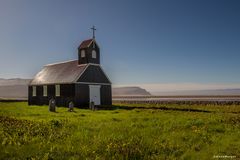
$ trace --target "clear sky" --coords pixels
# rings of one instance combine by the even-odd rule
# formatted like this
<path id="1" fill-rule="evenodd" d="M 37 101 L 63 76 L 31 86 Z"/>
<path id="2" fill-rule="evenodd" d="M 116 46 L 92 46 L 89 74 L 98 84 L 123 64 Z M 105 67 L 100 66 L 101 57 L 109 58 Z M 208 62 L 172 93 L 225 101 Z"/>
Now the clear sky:
<path id="1" fill-rule="evenodd" d="M 236 87 L 240 82 L 240 0 L 234 0 L 144 0 L 41 0 L 0 0 L 0 78 L 31 78 L 46 64 L 75 59 L 77 59 L 77 48 L 81 41 L 92 37 L 90 28 L 93 24 L 97 27 L 96 39 L 101 49 L 101 63 L 106 72 L 114 84 L 118 85 L 157 84 L 211 84 L 227 85 Z"/>

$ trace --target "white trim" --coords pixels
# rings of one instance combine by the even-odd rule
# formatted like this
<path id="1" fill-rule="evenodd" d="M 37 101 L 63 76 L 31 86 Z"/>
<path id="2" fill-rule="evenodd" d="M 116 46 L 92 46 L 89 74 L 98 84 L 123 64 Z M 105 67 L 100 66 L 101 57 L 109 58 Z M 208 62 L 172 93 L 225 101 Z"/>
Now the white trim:
<path id="1" fill-rule="evenodd" d="M 65 82 L 63 83 L 60 82 L 56 83 L 51 83 L 37 84 L 32 84 L 28 86 L 39 86 L 50 85 L 63 84 L 72 84 L 76 82 Z"/>
<path id="2" fill-rule="evenodd" d="M 75 61 L 79 61 L 77 60 L 68 60 L 70 61 L 66 61 L 54 63 L 45 65 L 43 66 L 50 66 L 60 64 L 71 62 Z"/>
<path id="3" fill-rule="evenodd" d="M 100 49 L 100 48 L 95 39 L 91 39 L 93 40 L 88 44 L 87 48 L 88 46 L 89 48 L 92 43 L 94 40 L 94 42 L 99 49 Z"/>
<path id="4" fill-rule="evenodd" d="M 83 84 L 96 85 L 112 85 L 109 83 L 101 83 L 87 82 L 75 82 L 75 84 Z"/>
<path id="5" fill-rule="evenodd" d="M 89 65 L 100 66 L 100 64 L 90 63 L 87 64 Z"/>
<path id="6" fill-rule="evenodd" d="M 90 46 L 94 39 L 92 39 L 90 43 L 89 43 L 87 47 L 91 47 Z"/>
<path id="7" fill-rule="evenodd" d="M 87 64 L 81 64 L 79 65 L 78 63 L 78 66 L 87 66 L 89 64 L 85 63 Z"/>
<path id="8" fill-rule="evenodd" d="M 100 64 L 88 63 L 86 68 L 84 70 L 79 76 L 77 79 L 76 78 L 74 82 L 77 82 L 78 79 L 81 78 L 82 75 L 90 65 L 97 66 L 99 66 L 103 73 L 106 77 L 110 83 L 111 85 L 112 83 L 109 78 L 104 71 Z M 91 83 L 90 81 L 89 83 Z"/>
<path id="9" fill-rule="evenodd" d="M 101 83 L 87 82 L 71 82 L 67 83 L 57 83 L 58 84 L 74 84 L 78 83 L 85 84 L 96 84 L 107 85 L 111 85 L 111 83 Z M 48 84 L 39 84 L 29 85 L 32 86 L 38 86 L 51 85 L 56 85 L 56 83 L 46 83 Z"/>
<path id="10" fill-rule="evenodd" d="M 106 77 L 110 83 L 111 85 L 112 83 L 104 71 L 100 64 L 88 63 L 86 67 L 82 73 L 78 76 L 79 77 L 75 79 L 74 82 L 76 83 L 79 78 L 81 78 L 82 75 L 90 65 L 97 66 L 99 66 L 103 73 Z M 93 82 L 88 82 L 91 83 Z"/>
<path id="11" fill-rule="evenodd" d="M 101 66 L 100 64 L 99 66 L 103 72 L 106 77 L 107 77 L 108 81 L 112 84 L 112 83 L 107 75 L 104 71 L 102 67 Z"/>
<path id="12" fill-rule="evenodd" d="M 88 68 L 89 64 L 87 64 L 83 71 L 81 73 L 73 82 L 77 82 L 77 81 L 82 75 L 86 70 Z M 80 65 L 79 64 L 79 66 L 80 66 Z"/>

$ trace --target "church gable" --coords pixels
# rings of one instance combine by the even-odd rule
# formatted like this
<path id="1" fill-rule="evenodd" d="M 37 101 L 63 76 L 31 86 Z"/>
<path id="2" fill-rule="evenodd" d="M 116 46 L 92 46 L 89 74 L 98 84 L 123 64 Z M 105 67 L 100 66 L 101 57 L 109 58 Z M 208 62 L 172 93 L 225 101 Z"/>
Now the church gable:
<path id="1" fill-rule="evenodd" d="M 108 78 L 102 69 L 99 65 L 89 65 L 88 67 L 78 80 L 77 82 L 95 83 L 107 83 L 111 84 L 110 80 Z"/>

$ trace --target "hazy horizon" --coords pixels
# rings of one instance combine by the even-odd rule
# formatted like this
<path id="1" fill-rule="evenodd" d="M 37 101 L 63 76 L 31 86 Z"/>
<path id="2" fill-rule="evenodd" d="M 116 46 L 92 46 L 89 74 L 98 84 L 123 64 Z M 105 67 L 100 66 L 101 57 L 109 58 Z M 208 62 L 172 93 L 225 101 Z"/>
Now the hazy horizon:
<path id="1" fill-rule="evenodd" d="M 162 94 L 187 94 L 185 93 L 191 94 L 192 92 L 192 94 L 196 93 L 196 91 L 216 91 L 216 94 L 218 90 L 219 92 L 217 93 L 221 93 L 221 90 L 238 89 L 240 90 L 240 84 L 213 84 L 207 83 L 209 84 L 197 83 L 158 83 L 154 84 L 113 84 L 112 86 L 113 88 L 126 87 L 142 87 L 140 88 L 145 89 L 150 92 L 152 93 L 150 94 L 157 94 L 155 95 Z M 27 82 L 32 79 L 12 78 L 10 79 L 0 78 L 0 86 L 17 85 L 27 85 Z M 206 93 L 202 92 L 202 93 L 207 94 L 207 92 Z"/>

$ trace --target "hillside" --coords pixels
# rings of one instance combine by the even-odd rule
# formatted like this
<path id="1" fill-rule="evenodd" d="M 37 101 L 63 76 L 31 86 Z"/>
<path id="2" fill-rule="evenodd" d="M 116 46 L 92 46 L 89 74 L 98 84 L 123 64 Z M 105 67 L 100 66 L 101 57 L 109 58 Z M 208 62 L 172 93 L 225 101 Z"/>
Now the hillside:
<path id="1" fill-rule="evenodd" d="M 19 78 L 9 79 L 4 79 L 0 78 L 0 86 L 17 86 L 21 85 L 19 86 L 24 85 L 28 85 L 30 83 L 31 79 L 23 79 Z"/>
<path id="2" fill-rule="evenodd" d="M 227 95 L 229 96 L 240 95 L 240 89 L 217 89 L 215 90 L 192 90 L 180 91 L 164 92 L 152 92 L 153 95 L 166 96 L 183 96 L 187 95 L 188 97 L 188 95 L 195 96 L 193 95 L 204 96 L 220 96 Z"/>
<path id="3" fill-rule="evenodd" d="M 151 95 L 149 92 L 144 89 L 143 89 L 139 87 L 120 87 L 118 88 L 114 88 L 113 87 L 112 92 L 114 96 L 125 95 Z"/>
<path id="4" fill-rule="evenodd" d="M 28 93 L 28 89 L 27 85 L 14 85 L 10 86 L 0 86 L 0 97 L 3 98 L 16 98 L 18 99 L 27 98 Z"/>
<path id="5" fill-rule="evenodd" d="M 13 79 L 0 79 L 0 97 L 3 98 L 16 98 L 18 99 L 27 98 L 28 90 L 28 85 L 31 80 L 32 79 L 24 79 L 17 78 Z"/>

